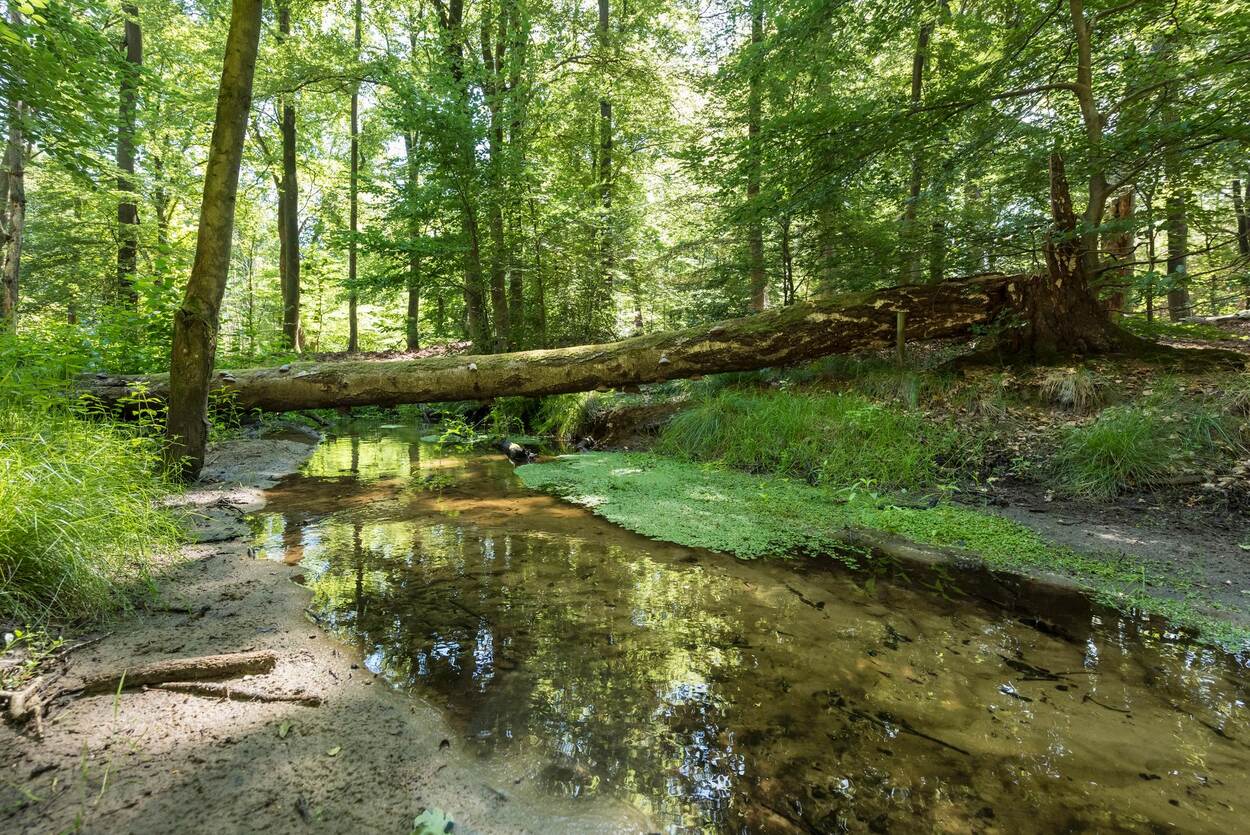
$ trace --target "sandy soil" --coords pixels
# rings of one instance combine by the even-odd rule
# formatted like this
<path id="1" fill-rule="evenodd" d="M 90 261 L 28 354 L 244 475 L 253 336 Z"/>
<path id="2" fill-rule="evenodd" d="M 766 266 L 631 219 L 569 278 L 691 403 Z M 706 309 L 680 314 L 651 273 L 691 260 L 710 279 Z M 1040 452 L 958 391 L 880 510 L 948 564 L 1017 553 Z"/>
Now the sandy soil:
<path id="1" fill-rule="evenodd" d="M 40 739 L 31 728 L 0 727 L 0 832 L 412 832 L 414 820 L 427 808 L 442 810 L 455 822 L 454 832 L 645 832 L 647 824 L 625 805 L 564 801 L 544 795 L 535 779 L 542 765 L 521 760 L 487 764 L 469 760 L 437 709 L 376 681 L 349 649 L 323 633 L 305 617 L 309 593 L 292 579 L 300 569 L 255 558 L 249 549 L 242 513 L 263 505 L 263 488 L 296 469 L 312 449 L 311 439 L 296 437 L 233 441 L 215 449 L 206 469 L 207 480 L 176 501 L 194 522 L 196 539 L 160 579 L 161 603 L 107 627 L 107 637 L 66 657 L 64 687 L 89 674 L 158 660 L 258 649 L 272 649 L 280 657 L 274 672 L 237 683 L 267 693 L 313 692 L 325 699 L 321 706 L 224 700 L 150 689 L 63 700 L 52 708 Z"/>

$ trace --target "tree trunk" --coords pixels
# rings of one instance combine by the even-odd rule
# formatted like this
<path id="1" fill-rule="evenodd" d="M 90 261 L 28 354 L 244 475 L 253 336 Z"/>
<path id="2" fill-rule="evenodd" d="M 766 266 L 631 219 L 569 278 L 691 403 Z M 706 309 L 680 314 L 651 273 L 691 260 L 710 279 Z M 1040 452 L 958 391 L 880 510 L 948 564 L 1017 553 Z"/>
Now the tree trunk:
<path id="1" fill-rule="evenodd" d="M 25 143 L 21 123 L 25 113 L 23 103 L 15 101 L 10 103 L 8 118 L 8 134 L 4 161 L 7 198 L 5 202 L 3 222 L 0 226 L 4 241 L 2 265 L 0 265 L 0 328 L 16 329 L 26 202 L 24 177 Z M 18 23 L 17 4 L 10 4 L 12 22 Z"/>
<path id="2" fill-rule="evenodd" d="M 1017 356 L 1038 359 L 1074 354 L 1102 353 L 1133 343 L 1132 337 L 1112 324 L 1090 287 L 1087 254 L 1088 236 L 1083 233 L 1074 209 L 1063 160 L 1059 153 L 1052 153 L 1049 163 L 1052 227 L 1045 246 L 1047 274 L 1035 282 L 1019 285 L 1013 299 L 1022 326 L 1006 329 L 999 339 L 1003 352 Z"/>
<path id="3" fill-rule="evenodd" d="M 175 317 L 169 380 L 166 460 L 185 476 L 196 477 L 203 465 L 208 429 L 208 400 L 219 322 L 219 313 L 229 268 L 238 180 L 257 53 L 262 13 L 262 0 L 233 0 L 215 120 L 205 173 L 204 186 L 195 257 L 183 301 Z"/>
<path id="4" fill-rule="evenodd" d="M 1250 309 L 1250 216 L 1247 212 L 1242 190 L 1242 183 L 1240 179 L 1233 179 L 1233 198 L 1237 227 L 1238 250 L 1244 291 L 1243 308 Z"/>
<path id="5" fill-rule="evenodd" d="M 599 179 L 601 222 L 599 245 L 600 278 L 605 306 L 611 315 L 607 318 L 614 331 L 615 319 L 614 288 L 615 254 L 614 227 L 612 211 L 614 180 L 614 151 L 612 101 L 605 95 L 600 100 L 599 137 Z M 607 54 L 611 47 L 609 8 L 609 0 L 598 0 L 598 35 L 601 49 Z"/>
<path id="6" fill-rule="evenodd" d="M 280 276 L 283 304 L 283 334 L 287 347 L 298 353 L 303 350 L 300 317 L 301 293 L 301 263 L 299 233 L 299 198 L 296 147 L 296 113 L 294 103 L 294 93 L 283 93 L 281 106 L 282 176 L 279 197 L 279 218 L 281 246 Z M 290 0 L 284 0 L 278 8 L 279 24 L 279 43 L 284 43 L 290 36 Z"/>
<path id="7" fill-rule="evenodd" d="M 349 311 L 349 336 L 347 350 L 351 354 L 358 351 L 357 279 L 358 187 L 359 165 L 359 92 L 360 84 L 358 80 L 353 83 L 351 102 L 350 127 L 351 134 L 350 149 L 349 219 L 350 229 L 348 261 Z M 362 0 L 354 0 L 354 41 L 356 60 L 360 58 L 362 39 Z"/>
<path id="8" fill-rule="evenodd" d="M 903 213 L 900 235 L 904 257 L 903 283 L 920 283 L 922 279 L 920 244 L 917 226 L 918 209 L 923 185 L 923 170 L 920 147 L 918 142 L 912 151 L 909 191 Z M 922 99 L 923 81 L 930 40 L 935 24 L 931 21 L 919 25 L 913 59 L 911 81 L 910 109 L 913 113 L 919 109 Z"/>
<path id="9" fill-rule="evenodd" d="M 119 173 L 117 186 L 120 197 L 117 210 L 119 237 L 117 260 L 117 287 L 119 296 L 132 306 L 137 305 L 138 297 L 134 282 L 137 264 L 138 240 L 138 212 L 135 181 L 135 129 L 139 75 L 143 60 L 141 31 L 137 5 L 128 2 L 121 5 L 124 18 L 124 36 L 122 45 L 125 51 L 125 58 L 122 69 L 119 96 L 119 121 L 116 151 L 116 162 Z"/>
<path id="10" fill-rule="evenodd" d="M 720 372 L 789 365 L 840 352 L 887 347 L 895 343 L 898 310 L 907 310 L 907 339 L 914 340 L 967 336 L 974 327 L 986 325 L 1010 310 L 1014 299 L 1035 297 L 1036 277 L 985 276 L 965 281 L 903 287 L 842 297 L 818 303 L 777 307 L 756 315 L 699 328 L 640 336 L 613 343 L 503 354 L 443 356 L 426 359 L 293 364 L 288 369 L 268 368 L 219 373 L 215 385 L 229 393 L 240 410 L 282 410 L 464 400 L 516 395 L 534 396 L 633 385 Z M 138 378 L 82 378 L 86 389 L 106 404 L 115 405 L 141 379 L 153 396 L 162 397 L 168 389 L 169 374 Z"/>
<path id="11" fill-rule="evenodd" d="M 1165 228 L 1167 239 L 1168 314 L 1170 320 L 1176 321 L 1191 315 L 1192 309 L 1187 271 L 1188 247 L 1187 195 L 1176 182 L 1169 184 L 1170 193 L 1165 202 Z"/>
<path id="12" fill-rule="evenodd" d="M 420 304 L 420 255 L 417 249 L 418 242 L 421 236 L 421 227 L 416 210 L 416 199 L 419 186 L 419 163 L 417 157 L 417 143 L 415 134 L 406 131 L 404 135 L 410 200 L 412 205 L 409 226 L 408 272 L 406 283 L 407 305 L 405 325 L 406 347 L 408 351 L 417 351 L 420 346 L 419 322 Z"/>
<path id="13" fill-rule="evenodd" d="M 747 185 L 747 199 L 750 216 L 748 223 L 748 261 L 750 296 L 750 310 L 757 312 L 764 310 L 767 302 L 767 281 L 764 264 L 763 241 L 763 226 L 760 216 L 759 198 L 761 190 L 762 151 L 761 146 L 761 106 L 762 56 L 757 53 L 758 46 L 763 40 L 763 0 L 751 0 L 751 42 L 753 49 L 749 74 L 748 102 Z"/>
<path id="14" fill-rule="evenodd" d="M 1133 285 L 1134 237 L 1133 221 L 1134 211 L 1134 191 L 1126 188 L 1112 199 L 1112 220 L 1117 228 L 1104 235 L 1104 246 L 1108 259 L 1102 285 L 1104 302 L 1111 316 L 1116 319 L 1124 314 L 1128 289 Z"/>

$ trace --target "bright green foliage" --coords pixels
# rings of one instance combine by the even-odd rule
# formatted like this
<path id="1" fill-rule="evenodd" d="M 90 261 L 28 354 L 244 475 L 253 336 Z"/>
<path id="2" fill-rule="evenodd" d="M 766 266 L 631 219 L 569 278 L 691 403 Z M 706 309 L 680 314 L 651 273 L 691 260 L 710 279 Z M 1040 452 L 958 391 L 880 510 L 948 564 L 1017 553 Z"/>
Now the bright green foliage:
<path id="1" fill-rule="evenodd" d="M 154 442 L 117 428 L 59 413 L 0 406 L 0 619 L 33 622 L 80 620 L 129 605 L 135 594 L 147 591 L 148 566 L 153 555 L 172 548 L 178 537 L 176 524 L 155 503 L 171 487 L 155 474 L 159 458 Z"/>
<path id="2" fill-rule="evenodd" d="M 863 482 L 891 489 L 930 485 L 940 476 L 940 458 L 955 447 L 954 431 L 916 413 L 874 403 L 858 396 L 820 393 L 744 392 L 728 390 L 701 402 L 674 417 L 661 433 L 659 451 L 700 461 L 717 461 L 748 472 L 784 474 L 813 483 L 839 486 Z"/>
<path id="3" fill-rule="evenodd" d="M 66 389 L 87 358 L 67 340 L 42 343 L 31 336 L 0 336 L 0 621 L 39 623 L 85 619 L 122 607 L 148 588 L 147 571 L 153 555 L 171 550 L 178 538 L 177 524 L 155 503 L 173 488 L 161 475 L 157 442 L 144 434 L 143 424 L 123 427 L 92 419 L 67 406 Z"/>

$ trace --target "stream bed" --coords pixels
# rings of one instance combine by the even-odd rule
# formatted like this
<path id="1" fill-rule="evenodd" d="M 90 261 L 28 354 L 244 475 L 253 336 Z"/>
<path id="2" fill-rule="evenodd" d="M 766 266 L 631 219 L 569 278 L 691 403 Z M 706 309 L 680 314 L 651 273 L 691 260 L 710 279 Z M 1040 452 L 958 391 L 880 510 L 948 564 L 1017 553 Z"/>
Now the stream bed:
<path id="1" fill-rule="evenodd" d="M 1074 639 L 972 601 L 849 572 L 823 560 L 744 561 L 641 538 L 567 504 L 526 490 L 498 452 L 458 452 L 420 441 L 420 428 L 356 425 L 324 440 L 301 473 L 269 491 L 269 505 L 256 517 L 258 553 L 302 566 L 318 622 L 360 651 L 369 670 L 443 709 L 465 748 L 490 763 L 525 762 L 521 777 L 560 797 L 624 800 L 662 832 L 978 831 L 1243 832 L 1250 809 L 1250 748 L 1245 659 L 1187 643 L 1146 624 L 1107 614 L 1087 618 Z"/>

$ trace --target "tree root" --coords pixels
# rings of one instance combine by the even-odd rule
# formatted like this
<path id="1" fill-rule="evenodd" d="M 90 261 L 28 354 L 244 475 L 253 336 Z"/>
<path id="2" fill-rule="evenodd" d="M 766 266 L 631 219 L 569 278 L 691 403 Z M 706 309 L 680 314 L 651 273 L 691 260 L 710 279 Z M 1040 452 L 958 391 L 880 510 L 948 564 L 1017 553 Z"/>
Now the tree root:
<path id="1" fill-rule="evenodd" d="M 155 689 L 204 697 L 238 701 L 267 702 L 288 702 L 313 707 L 321 706 L 323 700 L 320 696 L 303 692 L 285 693 L 268 693 L 252 689 L 235 687 L 227 683 L 213 682 L 165 682 L 150 686 Z"/>

